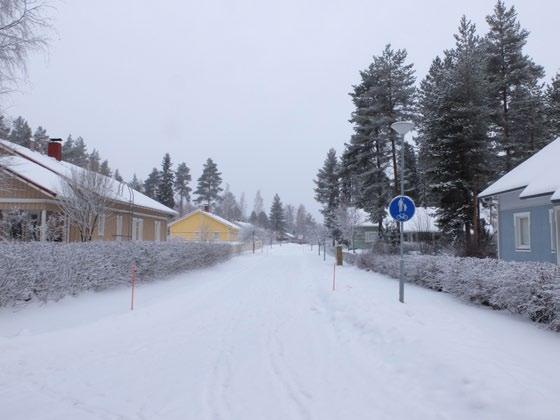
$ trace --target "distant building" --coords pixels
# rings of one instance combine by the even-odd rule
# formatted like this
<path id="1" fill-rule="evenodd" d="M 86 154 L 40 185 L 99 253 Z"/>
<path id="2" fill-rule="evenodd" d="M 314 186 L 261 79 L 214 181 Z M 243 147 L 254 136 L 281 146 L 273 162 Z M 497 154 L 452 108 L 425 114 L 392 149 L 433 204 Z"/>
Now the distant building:
<path id="1" fill-rule="evenodd" d="M 239 226 L 208 211 L 198 209 L 174 221 L 169 225 L 170 235 L 173 238 L 179 238 L 190 241 L 210 241 L 233 242 L 237 241 L 240 229 Z"/>
<path id="2" fill-rule="evenodd" d="M 417 207 L 413 219 L 403 223 L 404 241 L 409 243 L 428 242 L 432 242 L 438 239 L 441 235 L 441 231 L 437 225 L 436 208 L 432 207 Z M 379 238 L 378 225 L 368 221 L 357 224 L 354 230 L 354 247 L 357 249 L 371 249 L 373 245 Z M 394 222 L 388 214 L 384 221 L 384 227 Z M 362 219 L 367 219 L 367 216 L 364 212 Z"/>
<path id="3" fill-rule="evenodd" d="M 497 202 L 498 220 L 497 224 L 498 242 L 498 255 L 500 259 L 518 261 L 535 261 L 559 263 L 557 247 L 560 236 L 560 137 L 531 157 L 506 174 L 480 193 L 479 198 L 484 199 L 494 198 Z"/>
<path id="4" fill-rule="evenodd" d="M 81 240 L 76 228 L 62 213 L 60 205 L 60 192 L 64 183 L 71 179 L 74 173 L 90 173 L 87 170 L 62 160 L 60 142 L 50 141 L 48 156 L 7 141 L 0 139 L 0 230 L 0 235 L 6 239 L 18 240 L 52 240 L 68 242 Z M 167 221 L 178 213 L 167 207 L 137 191 L 129 189 L 126 185 L 107 178 L 111 191 L 107 213 L 100 215 L 91 240 L 139 240 L 158 241 L 167 239 Z M 57 220 L 57 235 L 50 235 L 53 220 Z"/>

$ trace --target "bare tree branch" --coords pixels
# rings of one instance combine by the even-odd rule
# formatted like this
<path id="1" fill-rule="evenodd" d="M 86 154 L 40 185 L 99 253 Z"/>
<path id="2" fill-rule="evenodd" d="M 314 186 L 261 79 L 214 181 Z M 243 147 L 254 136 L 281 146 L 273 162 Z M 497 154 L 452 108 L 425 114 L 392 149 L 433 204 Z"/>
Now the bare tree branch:
<path id="1" fill-rule="evenodd" d="M 72 172 L 72 177 L 62 182 L 60 195 L 58 195 L 60 208 L 71 224 L 79 230 L 81 241 L 90 241 L 92 238 L 100 217 L 107 214 L 109 210 L 109 206 L 114 197 L 112 179 L 92 171 L 82 170 L 76 170 Z"/>
<path id="2" fill-rule="evenodd" d="M 0 94 L 8 91 L 17 81 L 21 74 L 26 74 L 26 62 L 31 52 L 45 48 L 48 40 L 46 35 L 52 27 L 50 18 L 47 12 L 52 7 L 44 0 L 0 0 Z"/>

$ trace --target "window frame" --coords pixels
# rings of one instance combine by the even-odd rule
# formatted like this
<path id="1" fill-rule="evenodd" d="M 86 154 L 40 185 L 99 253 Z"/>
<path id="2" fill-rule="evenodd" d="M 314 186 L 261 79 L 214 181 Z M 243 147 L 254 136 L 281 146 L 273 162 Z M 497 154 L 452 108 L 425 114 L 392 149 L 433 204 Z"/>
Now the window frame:
<path id="1" fill-rule="evenodd" d="M 514 213 L 514 232 L 515 246 L 515 250 L 521 252 L 531 252 L 531 211 L 523 212 Z M 522 226 L 520 221 L 523 219 L 527 219 L 527 234 L 528 244 L 522 244 L 521 241 L 522 238 L 521 231 Z"/>
<path id="2" fill-rule="evenodd" d="M 364 234 L 364 242 L 367 243 L 373 243 L 375 242 L 375 238 L 376 232 L 374 231 L 365 231 Z"/>
<path id="3" fill-rule="evenodd" d="M 155 220 L 154 223 L 154 240 L 157 242 L 161 241 L 161 221 L 157 220 Z"/>
<path id="4" fill-rule="evenodd" d="M 105 213 L 103 213 L 99 215 L 97 230 L 98 232 L 98 236 L 102 238 L 105 236 L 106 214 L 105 216 Z"/>
<path id="5" fill-rule="evenodd" d="M 116 218 L 116 235 L 117 241 L 121 241 L 122 240 L 123 232 L 123 216 L 121 215 L 117 215 Z"/>

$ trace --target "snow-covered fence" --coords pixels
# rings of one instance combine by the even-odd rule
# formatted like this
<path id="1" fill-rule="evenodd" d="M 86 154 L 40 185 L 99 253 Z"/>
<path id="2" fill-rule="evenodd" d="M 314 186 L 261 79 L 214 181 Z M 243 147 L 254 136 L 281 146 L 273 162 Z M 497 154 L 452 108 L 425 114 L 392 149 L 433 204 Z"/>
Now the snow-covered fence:
<path id="1" fill-rule="evenodd" d="M 525 262 L 510 262 L 494 259 L 463 258 L 448 256 L 406 256 L 405 277 L 407 281 L 432 289 L 449 293 L 467 301 L 497 309 L 510 311 L 524 316 L 535 322 L 548 324 L 549 328 L 560 332 L 560 267 L 547 263 Z M 395 278 L 399 278 L 399 256 L 368 253 L 360 255 L 355 262 L 358 267 L 378 272 Z"/>
<path id="2" fill-rule="evenodd" d="M 228 259 L 234 251 L 233 247 L 227 244 L 198 243 L 179 241 L 165 242 L 93 242 L 64 244 L 48 242 L 0 243 L 0 307 L 34 299 L 38 299 L 42 301 L 57 300 L 67 295 L 75 295 L 86 290 L 101 290 L 130 283 L 131 262 L 136 261 L 139 282 L 149 281 L 184 271 L 209 266 Z"/>

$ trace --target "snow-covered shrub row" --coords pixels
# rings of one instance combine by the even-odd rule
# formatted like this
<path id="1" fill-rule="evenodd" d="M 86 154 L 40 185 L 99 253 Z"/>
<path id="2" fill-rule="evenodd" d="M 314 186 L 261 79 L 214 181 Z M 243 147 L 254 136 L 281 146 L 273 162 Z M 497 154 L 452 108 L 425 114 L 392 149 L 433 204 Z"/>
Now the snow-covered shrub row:
<path id="1" fill-rule="evenodd" d="M 184 271 L 209 266 L 228 259 L 232 254 L 233 248 L 227 244 L 193 243 L 181 241 L 153 242 L 130 242 L 94 242 L 62 244 L 50 242 L 0 243 L 0 307 L 37 298 L 42 301 L 57 300 L 67 295 L 75 295 L 86 290 L 101 290 L 130 282 L 132 261 L 137 265 L 137 278 L 139 282 L 148 281 Z"/>
<path id="2" fill-rule="evenodd" d="M 467 301 L 523 315 L 533 321 L 546 324 L 555 331 L 560 331 L 560 267 L 549 263 L 525 262 L 510 262 L 494 259 L 465 258 L 449 256 L 407 256 L 405 262 L 405 280 L 432 289 L 449 293 Z M 358 256 L 356 266 L 399 278 L 399 256 L 368 253 Z"/>

